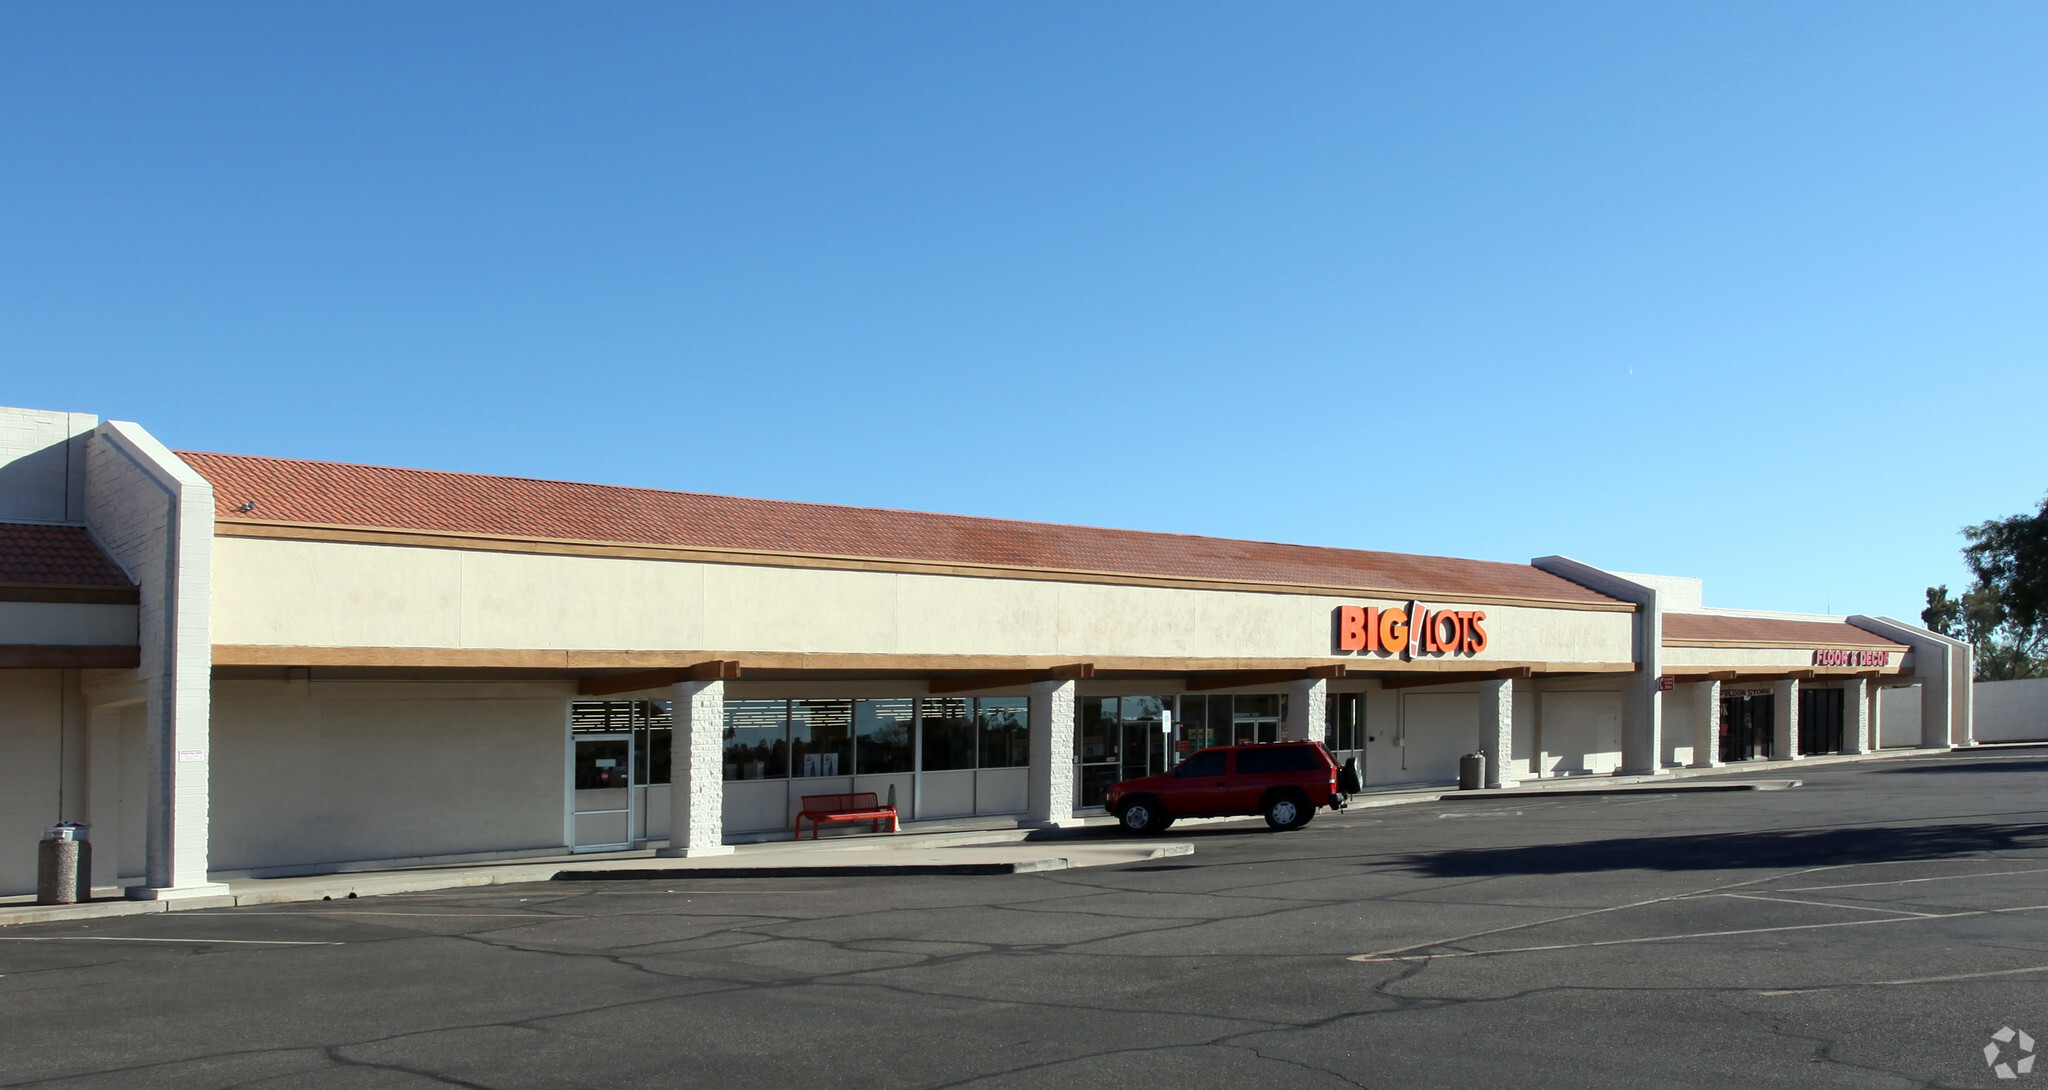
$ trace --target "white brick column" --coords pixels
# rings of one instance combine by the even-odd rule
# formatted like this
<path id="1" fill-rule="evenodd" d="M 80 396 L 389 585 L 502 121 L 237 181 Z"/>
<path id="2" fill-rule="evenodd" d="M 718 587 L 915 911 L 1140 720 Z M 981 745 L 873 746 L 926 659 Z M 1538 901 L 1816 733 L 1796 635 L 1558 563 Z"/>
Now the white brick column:
<path id="1" fill-rule="evenodd" d="M 1505 776 L 1505 764 L 1512 758 L 1513 720 L 1513 682 L 1510 678 L 1480 681 L 1478 696 L 1478 724 L 1480 749 L 1485 755 L 1485 787 L 1490 788 L 1515 787 L 1519 781 Z"/>
<path id="2" fill-rule="evenodd" d="M 1030 689 L 1029 724 L 1029 800 L 1028 817 L 1031 824 L 1047 827 L 1063 827 L 1078 824 L 1073 816 L 1076 798 L 1075 747 L 1074 736 L 1077 706 L 1077 684 L 1072 680 L 1035 682 Z"/>
<path id="3" fill-rule="evenodd" d="M 1321 678 L 1309 678 L 1291 682 L 1289 687 L 1287 716 L 1285 724 L 1286 737 L 1290 741 L 1326 741 L 1328 682 Z"/>
<path id="4" fill-rule="evenodd" d="M 672 742 L 671 746 L 669 846 L 657 852 L 659 856 L 673 858 L 729 854 L 734 850 L 722 841 L 723 781 L 724 682 L 720 680 L 693 680 L 675 683 L 671 690 Z"/>
<path id="5" fill-rule="evenodd" d="M 1882 701 L 1883 687 L 1874 683 L 1869 687 L 1867 712 L 1869 737 L 1869 748 L 1872 753 L 1882 749 Z"/>
<path id="6" fill-rule="evenodd" d="M 1773 687 L 1773 717 L 1774 727 L 1773 760 L 1796 760 L 1800 758 L 1797 745 L 1799 730 L 1800 681 L 1794 677 L 1775 681 Z"/>
<path id="7" fill-rule="evenodd" d="M 1846 680 L 1843 687 L 1843 752 L 1853 754 L 1868 753 L 1872 748 L 1866 740 L 1870 723 L 1868 693 L 1875 688 L 1864 678 L 1852 678 Z"/>
<path id="8" fill-rule="evenodd" d="M 1721 689 L 1720 681 L 1712 679 L 1693 683 L 1689 686 L 1693 720 L 1693 758 L 1690 767 L 1701 768 L 1721 767 L 1723 763 L 1719 758 L 1719 736 Z"/>
<path id="9" fill-rule="evenodd" d="M 137 424 L 110 420 L 95 430 L 87 444 L 84 495 L 86 520 L 95 537 L 139 585 L 138 630 L 141 665 L 132 678 L 146 701 L 145 760 L 145 883 L 128 889 L 131 899 L 165 900 L 225 895 L 228 886 L 209 881 L 210 812 L 211 578 L 215 497 L 211 484 Z"/>

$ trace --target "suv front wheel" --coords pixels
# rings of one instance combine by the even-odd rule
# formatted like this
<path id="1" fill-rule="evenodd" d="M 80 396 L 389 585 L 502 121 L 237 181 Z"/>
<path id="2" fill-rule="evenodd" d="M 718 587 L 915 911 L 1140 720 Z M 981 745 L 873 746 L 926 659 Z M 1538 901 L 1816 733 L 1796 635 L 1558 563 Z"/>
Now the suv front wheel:
<path id="1" fill-rule="evenodd" d="M 1125 801 L 1118 809 L 1117 815 L 1120 826 L 1124 832 L 1134 835 L 1155 834 L 1162 831 L 1171 823 L 1171 819 L 1156 800 L 1146 795 Z"/>
<path id="2" fill-rule="evenodd" d="M 1267 799 L 1262 810 L 1268 825 L 1275 830 L 1286 831 L 1298 829 L 1308 824 L 1313 816 L 1313 811 L 1303 796 L 1297 791 L 1274 792 Z"/>

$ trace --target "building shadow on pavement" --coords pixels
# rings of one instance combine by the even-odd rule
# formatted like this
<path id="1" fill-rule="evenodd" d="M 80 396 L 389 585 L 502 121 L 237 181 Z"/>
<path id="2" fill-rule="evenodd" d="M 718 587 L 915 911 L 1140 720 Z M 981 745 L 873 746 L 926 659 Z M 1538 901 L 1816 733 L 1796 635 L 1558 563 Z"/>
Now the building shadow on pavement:
<path id="1" fill-rule="evenodd" d="M 1977 823 L 1921 827 L 1869 827 L 1812 831 L 1802 830 L 1610 839 L 1567 844 L 1461 849 L 1412 854 L 1390 861 L 1427 876 L 1453 878 L 1511 875 L 1561 874 L 1635 869 L 1671 871 L 1779 868 L 1942 859 L 1992 852 L 2048 849 L 2048 824 Z"/>

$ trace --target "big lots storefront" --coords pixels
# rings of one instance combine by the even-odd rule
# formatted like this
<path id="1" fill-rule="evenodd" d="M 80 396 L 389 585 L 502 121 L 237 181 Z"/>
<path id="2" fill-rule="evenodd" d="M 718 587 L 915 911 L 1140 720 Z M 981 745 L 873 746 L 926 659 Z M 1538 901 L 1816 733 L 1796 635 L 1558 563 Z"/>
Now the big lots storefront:
<path id="1" fill-rule="evenodd" d="M 1966 650 L 1891 620 L 1711 611 L 1692 580 L 1616 574 L 1560 557 L 1501 563 L 170 450 L 137 425 L 25 412 L 0 514 L 0 688 L 11 712 L 1 724 L 0 892 L 32 888 L 34 834 L 57 817 L 91 822 L 98 882 L 155 898 L 205 893 L 223 876 L 576 850 L 726 851 L 733 842 L 787 836 L 804 795 L 873 790 L 910 820 L 1059 825 L 1084 818 L 1116 780 L 1163 770 L 1204 745 L 1315 738 L 1358 766 L 1367 787 L 1452 781 L 1460 754 L 1485 751 L 1493 783 L 1902 745 L 1967 744 Z"/>

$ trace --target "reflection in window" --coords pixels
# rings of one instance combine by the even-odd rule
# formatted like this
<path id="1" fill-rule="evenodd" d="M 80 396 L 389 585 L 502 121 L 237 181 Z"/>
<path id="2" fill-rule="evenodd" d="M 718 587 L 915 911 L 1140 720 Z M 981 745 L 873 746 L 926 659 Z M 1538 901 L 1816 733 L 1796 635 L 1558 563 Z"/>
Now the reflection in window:
<path id="1" fill-rule="evenodd" d="M 856 751 L 859 775 L 913 772 L 913 753 L 912 744 L 915 719 L 914 700 L 907 698 L 883 700 L 863 700 L 855 702 L 855 725 L 858 736 Z"/>
<path id="2" fill-rule="evenodd" d="M 1077 701 L 1079 714 L 1075 735 L 1076 753 L 1082 763 L 1089 764 L 1114 762 L 1118 760 L 1120 727 L 1117 710 L 1117 697 L 1102 698 L 1083 698 Z"/>
<path id="3" fill-rule="evenodd" d="M 800 777 L 837 776 L 853 774 L 853 702 L 846 700 L 794 700 L 790 705 L 791 774 Z"/>
<path id="4" fill-rule="evenodd" d="M 1362 749 L 1364 743 L 1365 693 L 1343 693 L 1332 695 L 1327 705 L 1326 738 L 1330 749 L 1338 752 Z"/>
<path id="5" fill-rule="evenodd" d="M 787 723 L 787 702 L 782 700 L 738 700 L 724 702 L 724 779 L 729 781 L 786 778 L 789 773 L 789 745 Z"/>
<path id="6" fill-rule="evenodd" d="M 922 744 L 922 768 L 926 771 L 942 771 L 975 768 L 974 724 L 969 712 L 969 700 L 956 698 L 952 699 L 927 698 L 921 702 Z"/>
<path id="7" fill-rule="evenodd" d="M 601 733 L 631 734 L 633 738 L 632 784 L 668 784 L 670 777 L 669 755 L 672 726 L 669 701 L 572 701 L 570 711 L 572 732 L 578 735 Z"/>
<path id="8" fill-rule="evenodd" d="M 1028 699 L 1021 697 L 979 698 L 976 702 L 976 718 L 980 739 L 980 768 L 1010 768 L 1027 767 L 1029 763 Z"/>

